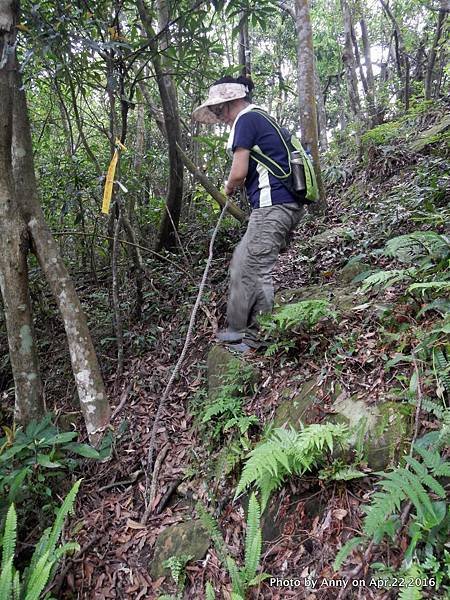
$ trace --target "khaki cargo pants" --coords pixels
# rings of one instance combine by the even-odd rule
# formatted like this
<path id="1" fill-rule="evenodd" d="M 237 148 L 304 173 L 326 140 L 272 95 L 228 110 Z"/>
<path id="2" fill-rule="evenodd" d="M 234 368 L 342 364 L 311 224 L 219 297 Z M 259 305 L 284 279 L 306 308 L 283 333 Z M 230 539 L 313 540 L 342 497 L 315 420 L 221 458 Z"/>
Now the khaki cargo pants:
<path id="1" fill-rule="evenodd" d="M 271 311 L 273 307 L 274 293 L 271 273 L 280 251 L 286 247 L 290 234 L 298 224 L 303 213 L 303 207 L 296 202 L 255 209 L 251 213 L 246 232 L 234 252 L 230 268 L 230 284 L 227 311 L 227 318 L 229 330 L 243 333 L 244 340 L 248 345 L 257 347 L 257 316 Z"/>

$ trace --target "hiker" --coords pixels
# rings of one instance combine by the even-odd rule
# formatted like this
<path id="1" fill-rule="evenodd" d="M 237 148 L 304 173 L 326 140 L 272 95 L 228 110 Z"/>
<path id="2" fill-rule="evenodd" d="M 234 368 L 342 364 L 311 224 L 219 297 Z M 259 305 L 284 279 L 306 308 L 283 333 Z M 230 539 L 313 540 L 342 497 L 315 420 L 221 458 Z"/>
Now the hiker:
<path id="1" fill-rule="evenodd" d="M 237 78 L 226 76 L 213 83 L 209 90 L 208 99 L 193 112 L 193 117 L 200 122 L 211 124 L 224 123 L 232 127 L 226 147 L 232 157 L 232 165 L 225 186 L 225 192 L 229 197 L 245 186 L 246 193 L 252 210 L 246 232 L 234 252 L 230 268 L 230 283 L 227 310 L 227 329 L 218 333 L 218 340 L 229 343 L 231 348 L 241 352 L 259 347 L 257 316 L 272 311 L 274 295 L 271 273 L 280 251 L 285 248 L 290 235 L 297 225 L 303 212 L 303 208 L 282 182 L 251 156 L 250 151 L 255 147 L 287 171 L 289 167 L 289 158 L 287 150 L 270 119 L 260 114 L 262 109 L 251 103 L 251 95 L 254 85 L 251 79 L 241 76 Z"/>

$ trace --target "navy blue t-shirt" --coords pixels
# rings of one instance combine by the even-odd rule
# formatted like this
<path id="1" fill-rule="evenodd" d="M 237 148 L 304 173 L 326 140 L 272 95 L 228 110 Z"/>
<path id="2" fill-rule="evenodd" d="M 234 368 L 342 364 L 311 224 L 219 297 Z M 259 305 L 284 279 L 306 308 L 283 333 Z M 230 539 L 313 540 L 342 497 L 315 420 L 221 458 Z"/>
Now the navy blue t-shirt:
<path id="1" fill-rule="evenodd" d="M 238 116 L 234 128 L 234 135 L 231 146 L 233 152 L 239 147 L 251 150 L 256 144 L 262 152 L 280 165 L 286 173 L 289 169 L 289 161 L 286 148 L 276 130 L 264 116 L 254 111 L 248 111 Z M 252 208 L 261 208 L 284 203 L 291 203 L 296 201 L 280 180 L 275 177 L 263 166 L 250 157 L 248 171 L 245 183 L 248 197 Z"/>

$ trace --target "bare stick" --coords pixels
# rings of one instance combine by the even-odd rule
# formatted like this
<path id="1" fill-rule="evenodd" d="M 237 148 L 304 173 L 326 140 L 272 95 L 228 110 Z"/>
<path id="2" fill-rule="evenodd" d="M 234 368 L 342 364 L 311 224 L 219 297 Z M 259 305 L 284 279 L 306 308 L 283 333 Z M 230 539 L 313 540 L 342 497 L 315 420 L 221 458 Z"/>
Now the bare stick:
<path id="1" fill-rule="evenodd" d="M 159 403 L 152 428 L 147 458 L 145 495 L 147 500 L 148 490 L 152 480 L 152 476 L 153 458 L 156 438 L 156 434 L 162 412 L 166 404 L 170 391 L 186 355 L 191 339 L 197 313 L 200 306 L 203 293 L 209 271 L 212 263 L 214 244 L 216 236 L 223 218 L 229 206 L 229 199 L 227 199 L 224 207 L 220 215 L 210 241 L 208 258 L 200 285 L 198 294 L 191 315 L 188 329 L 183 348 Z M 146 508 L 142 523 L 145 524 L 150 512 L 148 503 L 146 503 Z"/>
<path id="2" fill-rule="evenodd" d="M 189 171 L 196 177 L 203 187 L 217 202 L 223 209 L 227 201 L 226 196 L 219 191 L 203 172 L 200 171 L 178 144 L 177 145 L 177 149 L 184 164 Z M 243 211 L 235 204 L 229 201 L 229 213 L 241 223 L 244 223 L 247 219 L 247 217 Z"/>
<path id="3" fill-rule="evenodd" d="M 123 331 L 120 305 L 118 271 L 119 245 L 119 236 L 122 224 L 122 209 L 120 203 L 118 205 L 118 214 L 115 221 L 113 245 L 112 258 L 112 296 L 114 312 L 115 329 L 117 348 L 117 358 L 118 362 L 117 366 L 116 377 L 120 377 L 123 373 L 124 359 L 123 336 Z"/>

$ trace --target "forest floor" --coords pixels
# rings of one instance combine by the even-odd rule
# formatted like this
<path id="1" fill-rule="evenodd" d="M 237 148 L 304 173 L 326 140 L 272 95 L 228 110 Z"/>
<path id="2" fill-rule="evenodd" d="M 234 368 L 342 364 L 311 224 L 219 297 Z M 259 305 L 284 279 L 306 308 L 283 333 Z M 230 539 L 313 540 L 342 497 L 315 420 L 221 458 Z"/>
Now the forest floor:
<path id="1" fill-rule="evenodd" d="M 214 342 L 214 331 L 223 326 L 226 297 L 226 274 L 231 253 L 240 233 L 224 228 L 217 241 L 212 272 L 187 356 L 159 423 L 156 453 L 162 460 L 152 512 L 145 526 L 141 522 L 145 508 L 147 452 L 151 429 L 162 392 L 181 349 L 208 247 L 186 243 L 186 270 L 197 274 L 188 278 L 184 272 L 162 264 L 155 267 L 147 281 L 144 315 L 140 323 L 128 323 L 125 375 L 117 380 L 111 367 L 106 381 L 114 412 L 112 458 L 105 463 L 86 462 L 83 484 L 77 502 L 76 516 L 65 534 L 79 542 L 82 550 L 73 558 L 67 559 L 55 581 L 52 594 L 59 598 L 149 600 L 176 590 L 170 577 L 152 579 L 148 571 L 158 536 L 170 525 L 195 519 L 197 501 L 215 514 L 229 553 L 242 565 L 245 533 L 244 506 L 233 498 L 240 467 L 218 481 L 211 476 L 211 466 L 219 450 L 198 423 L 196 404 L 206 386 L 206 357 Z M 381 251 L 387 239 L 421 228 L 409 218 L 418 203 L 409 183 L 436 158 L 427 154 L 410 154 L 401 146 L 387 155 L 381 152 L 370 157 L 369 164 L 356 167 L 349 160 L 328 196 L 328 211 L 325 217 L 307 216 L 301 224 L 287 252 L 281 255 L 273 276 L 277 290 L 297 289 L 307 285 L 340 285 L 340 271 L 352 257 L 369 263 L 374 270 L 393 264 Z M 354 552 L 337 575 L 332 564 L 341 545 L 361 530 L 363 511 L 377 478 L 369 472 L 366 477 L 349 482 L 325 481 L 313 474 L 289 481 L 272 499 L 271 510 L 277 514 L 277 529 L 263 547 L 260 569 L 277 577 L 348 582 L 345 589 L 322 586 L 314 591 L 305 587 L 280 588 L 263 581 L 250 592 L 249 598 L 326 600 L 337 598 L 385 599 L 397 597 L 395 591 L 350 585 L 351 578 L 365 579 L 371 562 L 388 558 L 391 567 L 400 567 L 408 536 L 402 534 L 394 547 L 382 545 Z M 375 403 L 388 396 L 400 373 L 409 378 L 412 365 L 399 364 L 394 373 L 385 371 L 386 355 L 393 356 L 398 347 L 387 340 L 372 315 L 363 310 L 319 333 L 316 347 L 304 341 L 292 352 L 265 356 L 263 352 L 253 352 L 247 360 L 260 370 L 260 383 L 246 399 L 245 411 L 258 417 L 260 425 L 250 434 L 253 442 L 272 419 L 286 385 L 293 389 L 314 376 L 320 378 L 324 413 L 329 407 L 329 382 L 336 380 L 351 394 L 372 398 Z M 206 581 L 212 583 L 219 600 L 230 598 L 230 577 L 212 545 L 202 561 L 187 564 L 184 598 L 203 600 Z M 376 295 L 377 301 L 393 305 L 391 319 L 406 324 L 415 322 L 401 289 L 395 285 Z M 352 339 L 353 349 L 345 359 L 327 351 L 331 340 Z M 312 237 L 344 227 L 347 231 L 319 248 L 309 243 Z M 421 414 L 418 434 L 437 428 L 430 415 Z M 98 346 L 107 333 L 95 325 L 100 318 L 90 313 Z M 112 346 L 105 341 L 104 358 L 114 365 Z M 433 324 L 432 312 L 420 322 L 425 329 Z M 99 312 L 108 294 L 97 291 Z M 58 379 L 57 361 L 45 368 Z M 407 326 L 403 332 L 403 348 L 409 343 Z M 58 341 L 52 343 L 57 358 Z"/>

